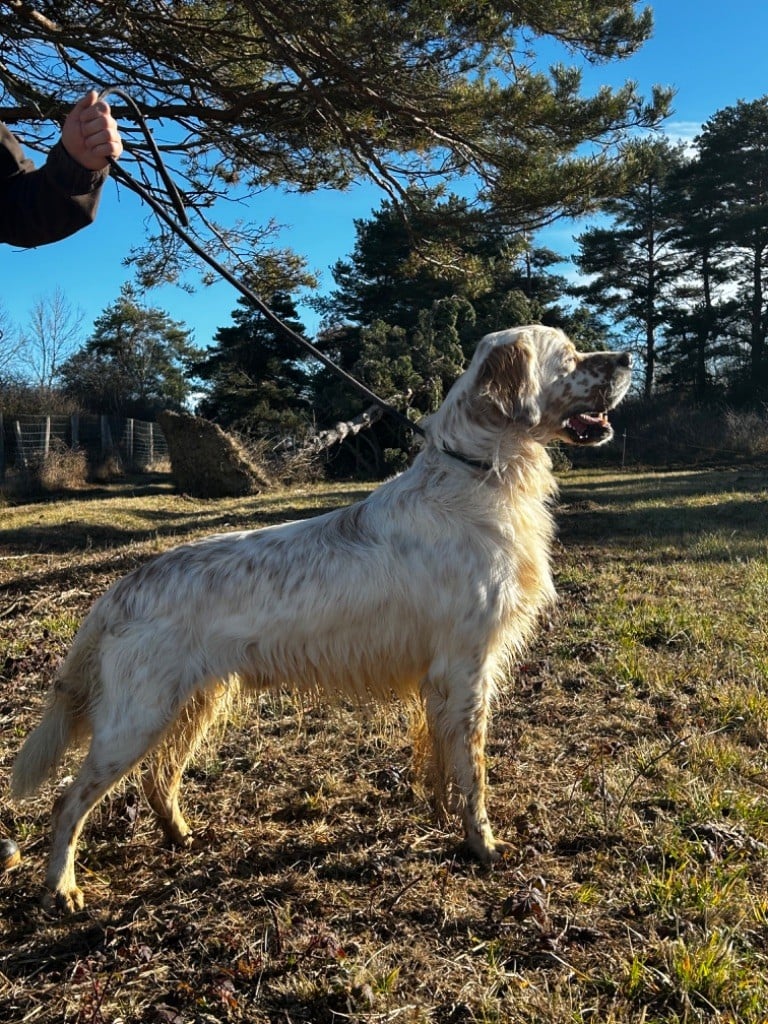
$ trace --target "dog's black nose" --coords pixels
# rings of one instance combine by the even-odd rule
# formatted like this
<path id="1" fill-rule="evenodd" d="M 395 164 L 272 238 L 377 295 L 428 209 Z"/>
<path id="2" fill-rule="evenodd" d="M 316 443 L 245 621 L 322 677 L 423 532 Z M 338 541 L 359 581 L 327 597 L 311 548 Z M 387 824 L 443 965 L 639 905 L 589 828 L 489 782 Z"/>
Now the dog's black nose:
<path id="1" fill-rule="evenodd" d="M 632 354 L 628 352 L 624 352 L 619 355 L 618 361 L 618 365 L 629 368 L 632 366 L 633 361 Z"/>

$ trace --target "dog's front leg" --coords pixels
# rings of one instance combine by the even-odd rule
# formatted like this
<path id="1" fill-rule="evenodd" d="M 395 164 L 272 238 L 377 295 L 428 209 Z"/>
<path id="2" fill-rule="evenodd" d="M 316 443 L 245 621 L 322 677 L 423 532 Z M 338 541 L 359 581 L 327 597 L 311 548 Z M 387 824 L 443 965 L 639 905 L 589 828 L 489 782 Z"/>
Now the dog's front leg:
<path id="1" fill-rule="evenodd" d="M 422 689 L 428 726 L 434 751 L 435 792 L 438 809 L 447 808 L 449 793 L 455 794 L 463 821 L 467 844 L 473 855 L 486 865 L 496 861 L 511 848 L 510 844 L 495 840 L 486 809 L 486 782 L 485 749 L 491 687 L 485 675 L 464 665 L 463 671 L 454 665 L 451 670 L 438 676 L 430 674 Z"/>

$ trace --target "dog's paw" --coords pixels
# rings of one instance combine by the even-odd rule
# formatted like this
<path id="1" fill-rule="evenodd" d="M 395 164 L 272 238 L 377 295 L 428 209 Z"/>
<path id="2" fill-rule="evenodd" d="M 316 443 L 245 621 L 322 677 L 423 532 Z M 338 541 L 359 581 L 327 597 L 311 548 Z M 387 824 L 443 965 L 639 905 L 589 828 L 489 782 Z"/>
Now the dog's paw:
<path id="1" fill-rule="evenodd" d="M 172 849 L 183 852 L 187 851 L 194 852 L 210 849 L 215 842 L 215 835 L 212 829 L 209 828 L 200 833 L 195 833 L 190 830 L 183 832 L 179 832 L 172 834 L 166 834 L 167 845 Z"/>
<path id="2" fill-rule="evenodd" d="M 217 835 L 215 829 L 208 827 L 201 832 L 197 833 L 191 833 L 189 837 L 188 848 L 194 851 L 209 850 L 217 844 Z"/>
<path id="3" fill-rule="evenodd" d="M 84 895 L 78 887 L 73 887 L 69 889 L 46 890 L 41 899 L 41 905 L 46 912 L 59 916 L 73 914 L 85 907 Z"/>
<path id="4" fill-rule="evenodd" d="M 488 851 L 488 858 L 486 863 L 491 864 L 497 864 L 500 862 L 508 860 L 514 854 L 517 849 L 515 845 L 507 841 L 494 839 Z"/>
<path id="5" fill-rule="evenodd" d="M 482 841 L 471 842 L 469 838 L 466 839 L 464 845 L 469 855 L 488 868 L 497 865 L 511 858 L 516 849 L 514 844 L 490 837 Z"/>
<path id="6" fill-rule="evenodd" d="M 169 849 L 184 851 L 192 848 L 194 840 L 191 831 L 186 832 L 166 830 L 164 834 L 164 843 Z"/>

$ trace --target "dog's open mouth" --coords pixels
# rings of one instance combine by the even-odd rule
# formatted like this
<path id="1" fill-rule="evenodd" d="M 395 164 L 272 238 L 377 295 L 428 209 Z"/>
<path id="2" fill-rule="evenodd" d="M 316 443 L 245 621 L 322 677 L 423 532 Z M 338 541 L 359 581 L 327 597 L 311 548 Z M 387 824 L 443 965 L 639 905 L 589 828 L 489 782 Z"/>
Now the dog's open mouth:
<path id="1" fill-rule="evenodd" d="M 607 411 L 575 414 L 563 422 L 563 429 L 567 440 L 574 444 L 596 444 L 609 440 L 613 433 L 613 429 L 609 421 Z"/>

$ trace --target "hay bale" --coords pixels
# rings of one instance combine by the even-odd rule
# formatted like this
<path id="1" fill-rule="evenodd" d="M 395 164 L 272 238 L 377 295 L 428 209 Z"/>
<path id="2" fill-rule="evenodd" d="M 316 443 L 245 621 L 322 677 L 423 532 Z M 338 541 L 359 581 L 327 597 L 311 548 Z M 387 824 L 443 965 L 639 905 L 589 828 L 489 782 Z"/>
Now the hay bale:
<path id="1" fill-rule="evenodd" d="M 262 469 L 253 463 L 239 443 L 215 424 L 199 417 L 165 411 L 157 417 L 168 444 L 173 480 L 179 491 L 197 497 L 235 497 L 257 493 L 271 483 Z"/>

